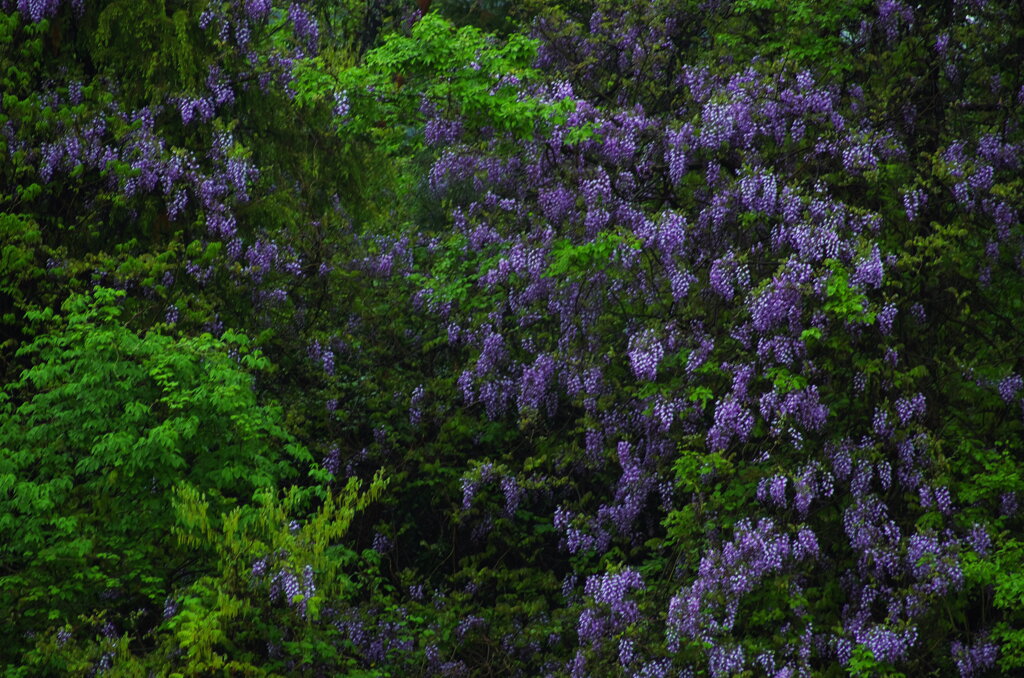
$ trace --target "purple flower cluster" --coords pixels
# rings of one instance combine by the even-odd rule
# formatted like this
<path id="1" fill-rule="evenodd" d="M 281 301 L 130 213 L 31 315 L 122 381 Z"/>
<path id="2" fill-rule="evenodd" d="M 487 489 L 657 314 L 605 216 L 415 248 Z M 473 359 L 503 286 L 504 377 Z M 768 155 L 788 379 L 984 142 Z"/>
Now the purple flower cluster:
<path id="1" fill-rule="evenodd" d="M 577 626 L 577 633 L 580 641 L 592 645 L 598 645 L 605 639 L 613 636 L 630 624 L 639 620 L 640 612 L 637 604 L 629 595 L 635 591 L 642 591 L 645 587 L 643 580 L 637 572 L 630 568 L 617 573 L 608 573 L 589 577 L 584 586 L 584 594 L 592 599 L 594 605 L 587 607 L 581 612 Z"/>
<path id="2" fill-rule="evenodd" d="M 350 643 L 367 666 L 380 665 L 396 653 L 408 654 L 412 649 L 413 641 L 405 632 L 407 609 L 401 608 L 397 611 L 400 618 L 394 619 L 381 614 L 379 609 L 370 609 L 367 614 L 361 614 L 357 608 L 351 608 L 337 615 L 333 623 L 334 627 Z M 445 673 L 445 667 L 441 666 L 441 675 L 464 675 L 458 672 Z M 449 669 L 457 668 L 453 662 Z"/>
<path id="3" fill-rule="evenodd" d="M 951 646 L 951 654 L 962 678 L 972 678 L 982 674 L 995 665 L 998 654 L 998 648 L 996 644 L 983 638 L 971 646 L 966 645 L 960 641 L 954 641 Z"/>
<path id="4" fill-rule="evenodd" d="M 306 618 L 309 599 L 315 595 L 316 589 L 313 568 L 307 564 L 301 572 L 301 579 L 286 566 L 279 569 L 270 580 L 269 594 L 271 602 L 282 601 L 289 606 L 295 608 L 301 618 Z"/>
<path id="5" fill-rule="evenodd" d="M 724 450 L 735 437 L 742 442 L 747 440 L 754 424 L 753 415 L 736 400 L 728 397 L 718 402 L 715 409 L 714 422 L 707 435 L 707 446 L 713 450 Z"/>
<path id="6" fill-rule="evenodd" d="M 334 375 L 335 369 L 335 352 L 327 345 L 321 344 L 318 340 L 314 340 L 308 347 L 307 352 L 310 359 L 321 367 L 325 374 L 329 375 Z"/>
<path id="7" fill-rule="evenodd" d="M 17 10 L 31 22 L 36 23 L 46 18 L 54 16 L 57 12 L 62 4 L 62 0 L 17 0 Z"/>
<path id="8" fill-rule="evenodd" d="M 900 426 L 904 426 L 914 418 L 924 416 L 926 409 L 925 397 L 921 392 L 909 398 L 899 398 L 895 403 L 895 407 Z"/>
<path id="9" fill-rule="evenodd" d="M 630 337 L 628 355 L 633 372 L 637 379 L 651 381 L 656 380 L 658 365 L 664 356 L 664 348 L 656 333 L 651 328 L 635 334 Z"/>
<path id="10" fill-rule="evenodd" d="M 538 410 L 555 375 L 555 361 L 550 355 L 540 354 L 532 364 L 524 369 L 521 378 L 518 399 L 518 404 L 520 411 L 527 410 Z"/>
<path id="11" fill-rule="evenodd" d="M 305 9 L 297 3 L 292 3 L 289 7 L 288 12 L 288 16 L 291 23 L 296 37 L 305 42 L 307 47 L 311 52 L 315 53 L 319 37 L 319 26 L 317 20 Z"/>
<path id="12" fill-rule="evenodd" d="M 1024 389 L 1024 379 L 1018 374 L 1014 373 L 1004 378 L 999 382 L 998 391 L 1001 398 L 1008 403 L 1012 403 L 1018 392 Z"/>
<path id="13" fill-rule="evenodd" d="M 912 189 L 903 194 L 903 203 L 908 221 L 915 221 L 919 215 L 920 211 L 927 203 L 927 193 L 920 189 Z"/>
<path id="14" fill-rule="evenodd" d="M 722 642 L 736 625 L 742 599 L 753 591 L 766 578 L 784 573 L 799 563 L 817 558 L 820 551 L 816 536 L 809 528 L 802 528 L 795 538 L 781 531 L 773 521 L 764 518 L 756 523 L 745 519 L 736 524 L 734 538 L 720 547 L 709 550 L 701 559 L 696 581 L 690 586 L 683 587 L 669 602 L 667 632 L 669 651 L 676 652 L 684 640 L 694 640 L 712 644 L 708 661 L 719 667 L 717 676 L 741 670 L 746 662 L 738 646 Z"/>

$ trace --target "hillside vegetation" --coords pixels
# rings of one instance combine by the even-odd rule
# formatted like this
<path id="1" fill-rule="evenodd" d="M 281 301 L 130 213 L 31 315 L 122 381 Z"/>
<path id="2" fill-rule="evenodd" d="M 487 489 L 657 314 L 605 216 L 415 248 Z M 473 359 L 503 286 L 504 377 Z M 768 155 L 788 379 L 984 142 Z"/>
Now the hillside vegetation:
<path id="1" fill-rule="evenodd" d="M 565 0 L 0 0 L 0 639 L 0 672 L 10 676 L 589 676 L 670 677 L 1013 676 L 1024 672 L 1024 7 L 1018 0 Z"/>

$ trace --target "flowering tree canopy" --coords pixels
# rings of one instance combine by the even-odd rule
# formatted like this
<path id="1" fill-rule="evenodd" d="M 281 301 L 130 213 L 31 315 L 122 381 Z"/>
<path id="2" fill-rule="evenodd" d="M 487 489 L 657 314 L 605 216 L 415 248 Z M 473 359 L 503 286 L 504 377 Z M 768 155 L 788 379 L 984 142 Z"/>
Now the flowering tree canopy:
<path id="1" fill-rule="evenodd" d="M 1024 228 L 1024 4 L 1013 1 L 618 0 L 418 3 L 381 0 L 0 0 L 0 429 L 0 593 L 1 663 L 11 675 L 129 675 L 726 676 L 1012 675 L 1024 668 L 1024 473 Z"/>

